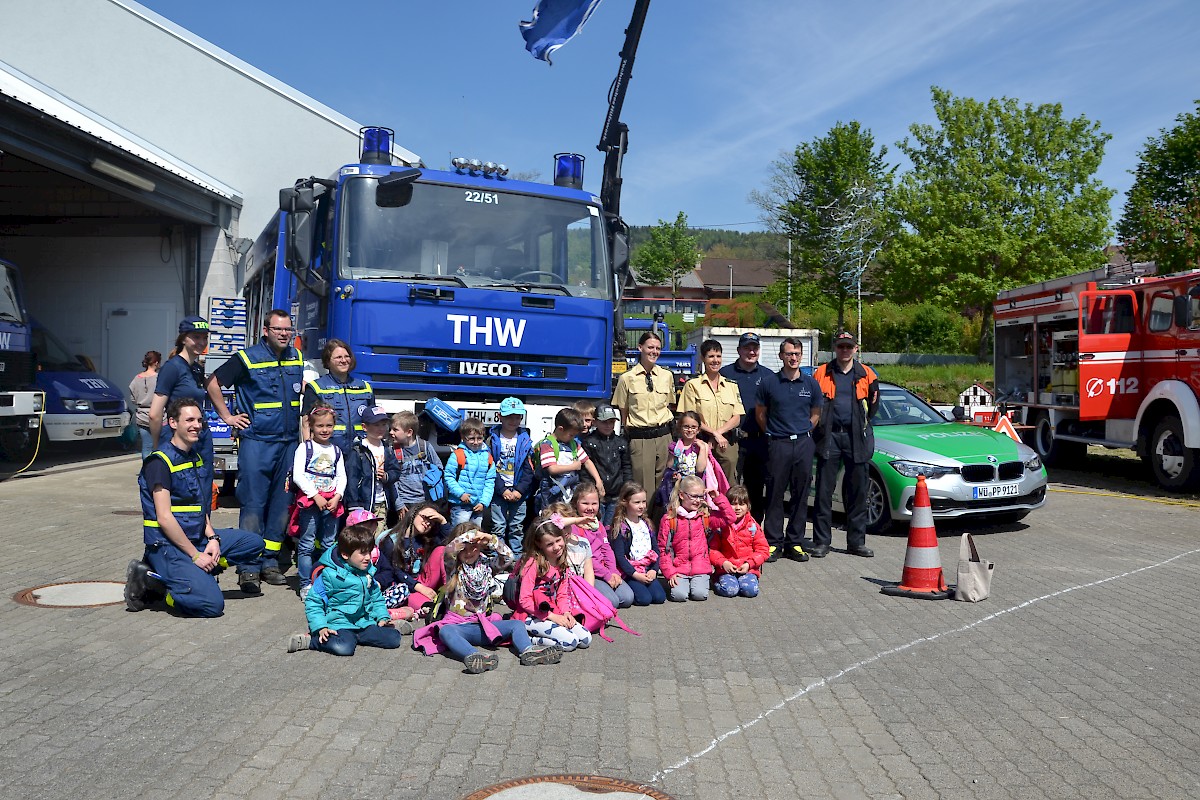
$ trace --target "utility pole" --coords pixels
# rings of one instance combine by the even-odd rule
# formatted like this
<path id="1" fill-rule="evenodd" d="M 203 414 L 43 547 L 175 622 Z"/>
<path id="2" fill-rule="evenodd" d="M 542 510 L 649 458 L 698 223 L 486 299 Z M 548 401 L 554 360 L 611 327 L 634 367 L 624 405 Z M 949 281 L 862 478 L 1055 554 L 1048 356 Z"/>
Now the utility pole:
<path id="1" fill-rule="evenodd" d="M 729 272 L 729 299 L 733 299 L 733 264 L 728 264 Z"/>
<path id="2" fill-rule="evenodd" d="M 788 239 L 787 279 L 787 314 L 789 321 L 792 319 L 792 240 L 789 234 Z"/>

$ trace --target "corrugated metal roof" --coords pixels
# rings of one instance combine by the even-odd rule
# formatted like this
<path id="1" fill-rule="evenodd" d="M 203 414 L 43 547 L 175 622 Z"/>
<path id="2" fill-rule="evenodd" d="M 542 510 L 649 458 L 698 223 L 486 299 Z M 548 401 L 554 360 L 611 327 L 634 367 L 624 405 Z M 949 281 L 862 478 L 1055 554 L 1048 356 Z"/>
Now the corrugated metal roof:
<path id="1" fill-rule="evenodd" d="M 0 60 L 0 94 L 10 97 L 61 122 L 147 162 L 232 202 L 240 204 L 242 199 L 237 190 L 221 182 L 66 97 L 4 62 Z"/>

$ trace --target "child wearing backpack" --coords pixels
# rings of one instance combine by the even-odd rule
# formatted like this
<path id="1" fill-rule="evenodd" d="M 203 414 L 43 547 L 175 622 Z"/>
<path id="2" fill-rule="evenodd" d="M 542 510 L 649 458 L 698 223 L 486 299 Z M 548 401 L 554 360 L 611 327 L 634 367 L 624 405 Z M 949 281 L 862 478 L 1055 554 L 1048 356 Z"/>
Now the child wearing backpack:
<path id="1" fill-rule="evenodd" d="M 571 527 L 572 537 L 585 539 L 590 547 L 594 578 L 592 584 L 617 609 L 630 607 L 635 600 L 634 590 L 626 583 L 617 567 L 616 559 L 608 538 L 607 530 L 598 517 L 600 506 L 599 494 L 596 486 L 590 483 L 581 483 L 576 490 L 572 501 L 575 513 L 586 521 Z"/>
<path id="2" fill-rule="evenodd" d="M 446 521 L 436 504 L 427 502 L 413 506 L 407 518 L 386 534 L 379 542 L 379 559 L 376 565 L 376 578 L 383 592 L 385 603 L 393 620 L 413 620 L 425 605 L 436 599 L 436 591 L 441 585 L 441 569 L 433 570 L 428 569 L 429 562 L 443 557 L 443 552 L 439 547 L 442 541 L 441 527 Z M 438 585 L 431 587 L 423 584 L 422 576 Z M 407 626 L 401 625 L 402 632 L 412 632 Z M 431 578 L 431 573 L 440 576 Z"/>
<path id="3" fill-rule="evenodd" d="M 400 469 L 400 478 L 388 485 L 392 509 L 388 519 L 390 528 L 404 521 L 409 509 L 428 500 L 436 501 L 444 498 L 443 466 L 440 459 L 433 447 L 417 436 L 418 419 L 412 411 L 401 411 L 393 416 L 390 427 L 391 445 Z"/>
<path id="4" fill-rule="evenodd" d="M 387 519 L 389 508 L 389 484 L 395 483 L 400 477 L 400 468 L 392 448 L 383 441 L 389 430 L 390 418 L 380 405 L 365 409 L 362 416 L 365 434 L 355 441 L 350 452 L 346 455 L 347 485 L 345 504 L 350 509 L 360 509 L 372 512 L 381 523 Z"/>
<path id="5" fill-rule="evenodd" d="M 709 540 L 711 535 L 733 520 L 733 513 L 726 498 L 714 490 L 706 493 L 704 480 L 691 474 L 680 479 L 672 493 L 670 505 L 660 522 L 658 537 L 661 570 L 670 588 L 669 599 L 673 602 L 682 602 L 690 599 L 700 601 L 707 600 L 712 566 L 709 557 Z"/>
<path id="6" fill-rule="evenodd" d="M 453 449 L 445 474 L 447 494 L 451 501 L 450 514 L 451 524 L 456 527 L 463 522 L 471 522 L 478 526 L 482 524 L 483 511 L 491 504 L 496 482 L 496 466 L 491 454 L 484 445 L 484 425 L 478 418 L 468 417 L 462 423 L 460 429 L 462 445 Z"/>
<path id="7" fill-rule="evenodd" d="M 750 499 L 748 490 L 744 486 L 736 485 L 729 490 L 727 497 L 734 517 L 711 540 L 709 557 L 714 570 L 712 587 L 715 593 L 723 597 L 756 597 L 759 593 L 759 583 L 762 567 L 770 553 L 763 529 L 750 515 Z"/>
<path id="8" fill-rule="evenodd" d="M 549 512 L 541 515 L 528 530 L 524 544 L 524 558 L 519 566 L 516 605 L 511 619 L 521 622 L 533 642 L 557 645 L 562 653 L 590 647 L 591 634 L 578 618 L 583 614 L 567 585 L 571 569 L 567 559 L 567 533 L 564 527 L 565 520 L 557 512 Z"/>
<path id="9" fill-rule="evenodd" d="M 413 647 L 427 655 L 445 651 L 449 656 L 462 661 L 468 674 L 477 674 L 497 668 L 499 660 L 495 653 L 483 654 L 477 648 L 485 644 L 493 646 L 510 641 L 522 665 L 554 664 L 560 662 L 562 651 L 556 644 L 533 644 L 521 620 L 505 620 L 492 611 L 492 581 L 495 573 L 511 564 L 511 552 L 498 537 L 483 532 L 470 522 L 455 527 L 455 536 L 445 548 L 445 567 L 448 577 L 443 593 L 444 616 L 414 632 Z"/>
<path id="10" fill-rule="evenodd" d="M 343 509 L 341 501 L 346 490 L 347 476 L 341 449 L 332 440 L 336 418 L 334 408 L 318 404 L 308 415 L 308 426 L 312 439 L 299 444 L 295 450 L 291 475 L 296 495 L 295 501 L 298 536 L 296 544 L 300 599 L 304 601 L 310 591 L 314 552 L 318 541 L 325 552 L 333 547 Z"/>
<path id="11" fill-rule="evenodd" d="M 650 520 L 646 516 L 648 501 L 646 491 L 640 484 L 630 481 L 623 485 L 617 498 L 618 502 L 610 535 L 613 552 L 618 568 L 634 594 L 634 604 L 641 606 L 666 603 L 666 593 L 658 577 L 659 555 L 655 548 L 655 538 Z"/>
<path id="12" fill-rule="evenodd" d="M 534 468 L 532 459 L 533 443 L 528 429 L 520 426 L 527 409 L 517 397 L 507 397 L 499 404 L 500 423 L 489 430 L 489 450 L 496 465 L 496 481 L 490 511 L 493 532 L 507 544 L 518 560 L 522 554 L 527 500 L 534 488 Z"/>
<path id="13" fill-rule="evenodd" d="M 595 485 L 602 486 L 598 472 L 576 437 L 581 433 L 583 424 L 582 416 L 573 408 L 563 408 L 555 415 L 555 429 L 538 444 L 538 460 L 540 476 L 539 486 L 535 498 L 535 509 L 539 514 L 553 504 L 559 502 L 568 503 L 581 479 L 581 472 L 586 470 Z"/>

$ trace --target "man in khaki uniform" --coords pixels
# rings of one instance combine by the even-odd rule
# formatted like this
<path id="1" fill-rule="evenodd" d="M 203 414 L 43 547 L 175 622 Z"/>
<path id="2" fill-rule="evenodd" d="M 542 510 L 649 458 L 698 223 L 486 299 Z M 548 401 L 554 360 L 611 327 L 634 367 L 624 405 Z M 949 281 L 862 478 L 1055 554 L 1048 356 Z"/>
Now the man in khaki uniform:
<path id="1" fill-rule="evenodd" d="M 723 349 L 719 341 L 710 338 L 701 343 L 700 352 L 704 374 L 688 381 L 682 389 L 677 412 L 693 411 L 699 414 L 702 420 L 702 429 L 712 444 L 712 453 L 731 483 L 735 482 L 739 450 L 737 440 L 740 422 L 745 412 L 738 385 L 724 377 L 719 371 L 722 365 Z"/>
<path id="2" fill-rule="evenodd" d="M 642 485 L 651 497 L 656 491 L 669 464 L 673 417 L 671 407 L 675 402 L 674 379 L 671 371 L 655 366 L 662 348 L 662 341 L 656 332 L 648 331 L 639 338 L 640 357 L 637 364 L 621 376 L 612 399 L 612 404 L 621 410 L 623 432 L 629 441 L 633 480 Z"/>

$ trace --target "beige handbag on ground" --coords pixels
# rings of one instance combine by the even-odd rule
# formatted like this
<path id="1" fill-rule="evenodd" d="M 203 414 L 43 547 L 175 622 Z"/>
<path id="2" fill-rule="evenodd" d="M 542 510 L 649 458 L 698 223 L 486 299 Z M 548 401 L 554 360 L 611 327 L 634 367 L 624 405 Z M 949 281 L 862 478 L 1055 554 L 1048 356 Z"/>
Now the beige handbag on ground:
<path id="1" fill-rule="evenodd" d="M 980 560 L 971 534 L 965 532 L 960 539 L 960 557 L 957 576 L 958 581 L 955 592 L 955 600 L 977 602 L 986 599 L 989 595 L 994 566 L 993 562 Z"/>

